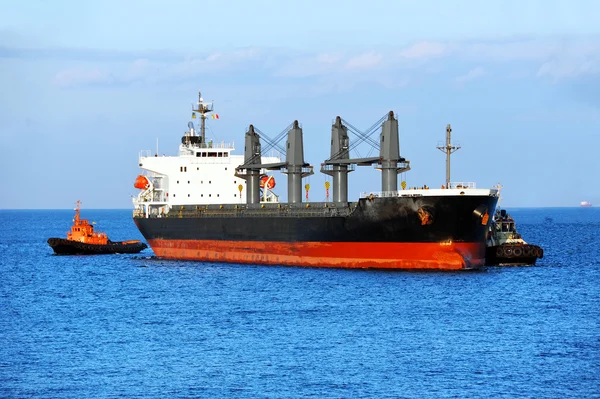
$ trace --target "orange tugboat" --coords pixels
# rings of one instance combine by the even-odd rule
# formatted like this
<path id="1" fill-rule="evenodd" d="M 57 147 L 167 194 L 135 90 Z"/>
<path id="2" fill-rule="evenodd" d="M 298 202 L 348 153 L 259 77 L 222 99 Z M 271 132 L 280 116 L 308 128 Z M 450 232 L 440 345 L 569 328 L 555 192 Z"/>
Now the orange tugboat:
<path id="1" fill-rule="evenodd" d="M 85 254 L 103 254 L 126 253 L 138 253 L 148 246 L 138 240 L 132 240 L 117 242 L 110 241 L 105 233 L 94 232 L 94 227 L 85 219 L 80 219 L 80 206 L 81 202 L 77 200 L 77 206 L 75 209 L 75 214 L 74 223 L 67 235 L 67 239 L 59 238 L 49 238 L 48 243 L 52 248 L 56 254 L 64 255 Z"/>

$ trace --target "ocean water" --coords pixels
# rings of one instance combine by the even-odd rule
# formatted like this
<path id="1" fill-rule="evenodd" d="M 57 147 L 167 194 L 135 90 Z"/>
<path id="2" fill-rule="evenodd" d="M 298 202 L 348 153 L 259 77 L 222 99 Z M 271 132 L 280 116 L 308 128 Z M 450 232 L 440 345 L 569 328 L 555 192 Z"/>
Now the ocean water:
<path id="1" fill-rule="evenodd" d="M 463 273 L 316 269 L 157 260 L 149 248 L 138 255 L 54 256 L 45 239 L 65 236 L 71 222 L 73 211 L 0 211 L 0 398 L 505 398 L 600 398 L 600 208 L 548 208 L 544 209 L 509 209 L 526 241 L 543 246 L 546 256 L 534 267 L 490 267 L 480 271 Z M 132 222 L 130 210 L 83 210 L 81 216 L 98 222 L 97 228 L 114 240 L 142 238 Z"/>

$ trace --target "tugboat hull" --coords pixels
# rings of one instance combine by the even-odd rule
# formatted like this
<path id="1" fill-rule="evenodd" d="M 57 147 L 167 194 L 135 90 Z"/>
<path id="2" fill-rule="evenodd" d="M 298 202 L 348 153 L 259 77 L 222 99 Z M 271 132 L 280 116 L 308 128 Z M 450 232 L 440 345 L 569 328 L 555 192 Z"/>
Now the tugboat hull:
<path id="1" fill-rule="evenodd" d="M 110 241 L 106 244 L 91 244 L 59 238 L 48 238 L 48 243 L 56 255 L 86 255 L 105 254 L 128 253 L 138 253 L 147 247 L 147 245 L 137 240 L 118 242 L 114 242 Z"/>
<path id="2" fill-rule="evenodd" d="M 500 245 L 492 246 L 486 248 L 486 264 L 490 266 L 503 265 L 535 265 L 538 258 L 543 258 L 543 249 L 537 245 L 523 244 L 504 244 Z"/>

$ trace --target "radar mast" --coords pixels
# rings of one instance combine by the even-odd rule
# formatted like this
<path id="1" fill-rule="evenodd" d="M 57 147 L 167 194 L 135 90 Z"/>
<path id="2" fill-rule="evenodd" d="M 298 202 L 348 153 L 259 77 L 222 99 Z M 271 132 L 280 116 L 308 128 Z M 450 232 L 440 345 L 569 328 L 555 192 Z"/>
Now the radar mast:
<path id="1" fill-rule="evenodd" d="M 446 154 L 446 187 L 450 189 L 450 158 L 451 154 L 461 148 L 460 145 L 453 145 L 451 142 L 451 135 L 452 129 L 449 123 L 446 128 L 446 140 L 445 145 L 439 145 L 435 147 Z"/>
<path id="2" fill-rule="evenodd" d="M 205 141 L 205 120 L 207 119 L 207 115 L 213 112 L 214 110 L 213 106 L 213 102 L 204 102 L 204 101 L 199 90 L 198 95 L 198 100 L 197 104 L 193 104 L 192 107 L 193 112 L 200 114 L 201 124 L 201 145 L 205 146 L 204 145 Z M 195 114 L 193 114 L 192 117 L 195 118 Z"/>

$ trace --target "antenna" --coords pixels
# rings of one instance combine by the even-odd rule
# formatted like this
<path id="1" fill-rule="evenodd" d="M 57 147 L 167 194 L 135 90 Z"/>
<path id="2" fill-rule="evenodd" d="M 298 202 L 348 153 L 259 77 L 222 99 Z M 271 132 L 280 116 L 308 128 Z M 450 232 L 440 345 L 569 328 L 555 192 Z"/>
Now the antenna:
<path id="1" fill-rule="evenodd" d="M 205 145 L 205 122 L 207 115 L 213 112 L 213 103 L 204 102 L 203 98 L 200 91 L 198 93 L 198 101 L 196 105 L 192 104 L 192 111 L 200 114 L 201 123 L 200 126 L 200 130 L 201 142 L 204 147 Z M 218 119 L 218 115 L 214 115 L 217 117 Z"/>
<path id="2" fill-rule="evenodd" d="M 158 141 L 159 141 L 157 136 L 156 141 L 156 155 L 157 157 L 159 152 L 159 148 Z"/>
<path id="3" fill-rule="evenodd" d="M 447 154 L 446 155 L 446 187 L 449 188 L 450 184 L 450 155 L 456 151 L 461 148 L 458 144 L 454 146 L 451 143 L 451 133 L 452 129 L 450 124 L 448 124 L 446 130 L 446 145 L 438 145 L 436 148 Z"/>

